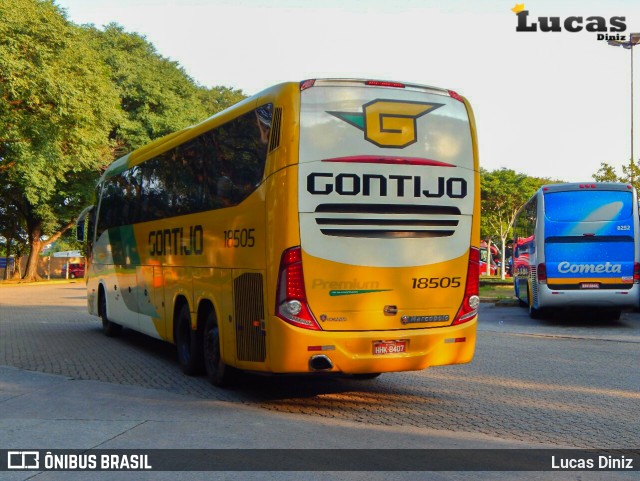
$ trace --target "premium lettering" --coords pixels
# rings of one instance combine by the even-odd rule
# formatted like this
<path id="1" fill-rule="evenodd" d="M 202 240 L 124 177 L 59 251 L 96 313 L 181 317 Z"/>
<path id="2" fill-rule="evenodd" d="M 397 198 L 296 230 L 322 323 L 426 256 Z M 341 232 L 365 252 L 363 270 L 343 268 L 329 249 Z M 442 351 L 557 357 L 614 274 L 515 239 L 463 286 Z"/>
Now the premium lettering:
<path id="1" fill-rule="evenodd" d="M 151 256 L 176 255 L 201 255 L 203 252 L 204 242 L 203 229 L 200 225 L 185 227 L 178 227 L 171 229 L 167 229 L 151 231 L 148 236 L 149 252 Z"/>
<path id="2" fill-rule="evenodd" d="M 392 196 L 400 197 L 411 196 L 415 197 L 440 198 L 444 197 L 455 198 L 463 198 L 467 196 L 468 189 L 466 180 L 462 178 L 447 178 L 443 177 L 429 178 L 419 176 L 368 174 L 343 173 L 336 175 L 332 173 L 312 173 L 307 176 L 307 191 L 314 195 L 328 195 L 334 193 L 344 196 L 354 196 L 358 195 L 383 197 Z"/>

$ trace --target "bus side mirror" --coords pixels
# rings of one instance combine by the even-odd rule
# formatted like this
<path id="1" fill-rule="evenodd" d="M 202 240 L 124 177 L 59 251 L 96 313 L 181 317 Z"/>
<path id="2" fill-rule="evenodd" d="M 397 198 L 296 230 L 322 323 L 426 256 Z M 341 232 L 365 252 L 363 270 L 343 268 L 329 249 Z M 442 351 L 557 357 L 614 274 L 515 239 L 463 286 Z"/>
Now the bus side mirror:
<path id="1" fill-rule="evenodd" d="M 81 242 L 85 242 L 85 222 L 87 217 L 91 212 L 94 207 L 93 205 L 84 209 L 80 214 L 77 219 L 76 224 L 76 239 Z"/>
<path id="2" fill-rule="evenodd" d="M 76 224 L 76 239 L 80 242 L 84 242 L 85 238 L 85 220 L 84 217 L 81 221 L 80 219 Z"/>

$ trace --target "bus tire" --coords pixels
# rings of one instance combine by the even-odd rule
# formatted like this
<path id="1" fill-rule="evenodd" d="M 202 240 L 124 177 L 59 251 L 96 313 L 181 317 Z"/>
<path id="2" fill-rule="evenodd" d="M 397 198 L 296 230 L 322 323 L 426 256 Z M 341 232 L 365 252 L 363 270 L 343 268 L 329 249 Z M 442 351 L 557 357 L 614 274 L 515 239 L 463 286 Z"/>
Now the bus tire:
<path id="1" fill-rule="evenodd" d="M 380 376 L 382 374 L 380 373 L 362 373 L 358 374 L 353 374 L 351 375 L 352 379 L 357 380 L 371 380 L 376 378 Z"/>
<path id="2" fill-rule="evenodd" d="M 210 311 L 207 316 L 204 332 L 203 341 L 203 349 L 204 364 L 207 377 L 212 384 L 219 387 L 223 387 L 231 385 L 235 377 L 237 372 L 233 367 L 226 365 L 222 359 L 220 346 L 221 344 L 219 329 L 214 311 Z"/>
<path id="3" fill-rule="evenodd" d="M 527 297 L 528 301 L 529 315 L 531 319 L 541 319 L 542 315 L 542 313 L 541 309 L 536 309 L 538 308 L 533 307 L 533 301 L 530 292 L 529 288 L 527 286 Z"/>
<path id="4" fill-rule="evenodd" d="M 542 313 L 540 309 L 533 308 L 530 304 L 529 307 L 529 315 L 531 319 L 541 319 L 542 317 Z"/>
<path id="5" fill-rule="evenodd" d="M 198 333 L 192 329 L 191 322 L 191 315 L 189 310 L 189 306 L 185 303 L 181 308 L 176 319 L 176 344 L 178 359 L 181 369 L 184 373 L 191 376 L 199 373 L 201 362 L 201 357 L 200 344 L 198 341 Z"/>
<path id="6" fill-rule="evenodd" d="M 107 316 L 107 310 L 106 295 L 103 288 L 100 288 L 99 295 L 99 304 L 98 308 L 100 317 L 102 322 L 102 326 L 103 332 L 107 337 L 116 337 L 120 335 L 122 331 L 122 326 L 109 320 Z"/>
<path id="7" fill-rule="evenodd" d="M 618 321 L 620 318 L 621 314 L 621 310 L 619 309 L 605 309 L 602 311 L 602 315 L 605 321 Z"/>
<path id="8" fill-rule="evenodd" d="M 518 298 L 518 303 L 519 307 L 527 307 L 527 303 L 523 301 L 524 300 Z"/>

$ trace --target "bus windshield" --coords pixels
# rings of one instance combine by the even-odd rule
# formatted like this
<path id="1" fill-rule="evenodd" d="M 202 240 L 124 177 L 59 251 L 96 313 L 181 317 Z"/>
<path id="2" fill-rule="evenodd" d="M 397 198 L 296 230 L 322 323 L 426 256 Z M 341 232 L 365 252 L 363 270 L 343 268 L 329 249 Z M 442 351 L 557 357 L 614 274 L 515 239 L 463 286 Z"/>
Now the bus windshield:
<path id="1" fill-rule="evenodd" d="M 616 191 L 600 191 L 580 190 L 576 191 L 553 192 L 545 194 L 545 214 L 548 220 L 564 222 L 607 222 L 628 219 L 632 214 L 632 192 Z"/>

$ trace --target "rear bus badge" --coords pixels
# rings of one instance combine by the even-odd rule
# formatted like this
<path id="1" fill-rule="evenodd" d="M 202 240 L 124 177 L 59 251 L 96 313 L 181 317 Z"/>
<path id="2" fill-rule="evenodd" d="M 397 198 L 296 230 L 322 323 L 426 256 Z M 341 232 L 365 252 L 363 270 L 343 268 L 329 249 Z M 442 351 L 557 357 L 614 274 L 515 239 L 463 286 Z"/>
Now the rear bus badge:
<path id="1" fill-rule="evenodd" d="M 444 322 L 449 321 L 450 318 L 449 315 L 435 315 L 431 316 L 401 316 L 401 323 L 405 325 L 408 324 L 422 323 L 435 322 Z"/>
<path id="2" fill-rule="evenodd" d="M 325 314 L 321 314 L 323 315 L 320 315 L 320 320 L 323 322 L 346 322 L 348 318 L 344 317 L 330 317 Z"/>

